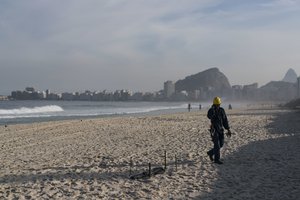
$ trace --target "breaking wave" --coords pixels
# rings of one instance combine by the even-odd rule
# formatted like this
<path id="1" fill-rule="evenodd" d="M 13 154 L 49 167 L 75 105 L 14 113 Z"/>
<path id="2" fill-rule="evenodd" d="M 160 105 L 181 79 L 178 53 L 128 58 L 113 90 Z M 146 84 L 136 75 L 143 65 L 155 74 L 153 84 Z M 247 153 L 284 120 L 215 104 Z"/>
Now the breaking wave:
<path id="1" fill-rule="evenodd" d="M 54 105 L 49 105 L 47 106 L 35 107 L 31 108 L 27 107 L 23 107 L 15 109 L 0 109 L 0 115 L 25 115 L 32 114 L 45 113 L 60 112 L 65 111 L 60 106 Z"/>

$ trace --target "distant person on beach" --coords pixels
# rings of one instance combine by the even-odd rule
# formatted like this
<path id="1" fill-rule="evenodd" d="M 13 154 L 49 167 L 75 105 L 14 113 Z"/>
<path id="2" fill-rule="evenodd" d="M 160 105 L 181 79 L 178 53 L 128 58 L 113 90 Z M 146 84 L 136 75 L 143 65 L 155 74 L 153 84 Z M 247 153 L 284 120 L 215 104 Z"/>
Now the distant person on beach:
<path id="1" fill-rule="evenodd" d="M 231 110 L 232 110 L 232 106 L 233 105 L 229 104 L 228 109 Z"/>
<path id="2" fill-rule="evenodd" d="M 188 106 L 188 110 L 190 113 L 191 108 L 191 104 L 189 102 Z"/>
<path id="3" fill-rule="evenodd" d="M 213 105 L 212 106 L 208 111 L 207 117 L 210 119 L 211 123 L 210 131 L 212 139 L 214 145 L 212 149 L 207 152 L 208 156 L 209 156 L 210 160 L 217 164 L 222 164 L 224 163 L 220 161 L 220 150 L 222 147 L 224 143 L 224 127 L 228 132 L 226 133 L 227 137 L 231 137 L 231 133 L 227 118 L 225 111 L 222 107 L 220 107 L 221 103 L 221 99 L 219 97 L 215 97 L 213 101 Z"/>
<path id="4" fill-rule="evenodd" d="M 199 105 L 199 110 L 203 109 L 202 108 L 202 105 L 200 103 Z"/>

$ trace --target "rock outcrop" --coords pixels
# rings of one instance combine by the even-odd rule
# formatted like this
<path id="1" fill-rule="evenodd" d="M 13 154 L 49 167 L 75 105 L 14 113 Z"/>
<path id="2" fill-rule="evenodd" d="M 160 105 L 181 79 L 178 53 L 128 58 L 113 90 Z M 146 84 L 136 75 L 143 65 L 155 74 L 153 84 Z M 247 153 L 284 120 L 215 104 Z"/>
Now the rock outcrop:
<path id="1" fill-rule="evenodd" d="M 280 81 L 272 81 L 268 83 L 260 88 L 259 87 L 260 94 L 261 95 L 259 95 L 261 99 L 273 101 L 287 101 L 295 98 L 297 94 L 297 91 L 296 84 L 288 82 Z"/>
<path id="2" fill-rule="evenodd" d="M 188 76 L 184 79 L 182 80 L 178 80 L 175 84 L 175 89 L 177 92 L 184 91 L 193 91 L 198 90 L 206 92 L 204 93 L 210 92 L 209 96 L 227 96 L 227 94 L 230 94 L 231 90 L 231 86 L 226 76 L 221 72 L 220 72 L 218 68 L 211 68 L 209 69 L 204 71 L 193 75 Z"/>
<path id="3" fill-rule="evenodd" d="M 282 81 L 292 83 L 296 83 L 297 81 L 297 76 L 296 72 L 292 69 L 290 68 L 285 75 Z"/>

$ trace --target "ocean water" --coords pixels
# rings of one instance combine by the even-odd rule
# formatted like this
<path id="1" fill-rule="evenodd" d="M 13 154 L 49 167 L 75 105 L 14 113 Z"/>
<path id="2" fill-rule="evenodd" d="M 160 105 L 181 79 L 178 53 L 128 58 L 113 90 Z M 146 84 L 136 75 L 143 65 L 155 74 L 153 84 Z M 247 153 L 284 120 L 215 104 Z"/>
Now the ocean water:
<path id="1" fill-rule="evenodd" d="M 180 102 L 102 102 L 80 101 L 0 101 L 0 124 L 7 124 L 26 123 L 46 121 L 81 118 L 102 117 L 108 116 L 133 115 L 143 115 L 158 114 L 180 112 L 186 112 L 188 103 Z M 199 108 L 199 104 L 195 103 L 192 103 L 192 109 L 195 110 Z M 209 106 L 208 102 L 203 104 L 201 104 L 203 109 Z"/>

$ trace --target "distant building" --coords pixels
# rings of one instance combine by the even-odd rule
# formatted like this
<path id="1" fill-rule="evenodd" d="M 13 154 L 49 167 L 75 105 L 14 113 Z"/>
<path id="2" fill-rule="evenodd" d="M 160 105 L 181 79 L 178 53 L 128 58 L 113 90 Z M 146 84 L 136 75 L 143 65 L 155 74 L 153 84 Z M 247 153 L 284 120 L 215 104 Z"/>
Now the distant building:
<path id="1" fill-rule="evenodd" d="M 45 93 L 43 92 L 37 91 L 32 87 L 27 87 L 26 86 L 25 91 L 12 91 L 11 93 L 11 97 L 12 99 L 21 100 L 34 100 L 45 99 Z"/>
<path id="2" fill-rule="evenodd" d="M 32 87 L 27 87 L 26 86 L 25 91 L 30 92 L 35 92 L 35 89 Z"/>
<path id="3" fill-rule="evenodd" d="M 258 87 L 258 83 L 254 83 L 249 85 L 244 85 L 243 90 L 243 97 L 247 100 L 255 100 L 257 99 Z"/>
<path id="4" fill-rule="evenodd" d="M 131 95 L 132 97 L 132 92 L 128 90 L 124 90 L 125 89 L 121 90 L 116 90 L 113 94 L 113 100 L 118 101 L 125 101 L 130 100 Z"/>
<path id="5" fill-rule="evenodd" d="M 116 90 L 113 95 L 113 99 L 116 101 L 120 101 L 122 97 L 121 90 Z"/>
<path id="6" fill-rule="evenodd" d="M 104 101 L 113 101 L 114 99 L 114 93 L 110 92 L 106 90 L 103 90 L 100 94 L 101 96 L 101 100 Z"/>
<path id="7" fill-rule="evenodd" d="M 243 89 L 245 90 L 258 89 L 258 83 L 254 83 L 249 85 L 244 85 Z"/>
<path id="8" fill-rule="evenodd" d="M 181 92 L 176 92 L 174 95 L 174 100 L 179 101 L 184 101 L 188 100 L 188 92 L 186 91 L 179 91 Z"/>
<path id="9" fill-rule="evenodd" d="M 44 91 L 40 92 L 39 90 L 37 93 L 38 99 L 46 99 L 46 92 Z"/>
<path id="10" fill-rule="evenodd" d="M 130 98 L 130 100 L 137 101 L 142 101 L 143 99 L 143 93 L 141 92 L 137 92 L 133 94 Z"/>
<path id="11" fill-rule="evenodd" d="M 155 101 L 164 101 L 165 99 L 164 92 L 165 91 L 161 90 L 157 92 L 155 92 Z"/>
<path id="12" fill-rule="evenodd" d="M 143 101 L 154 101 L 156 97 L 157 96 L 153 93 L 147 92 L 143 95 Z"/>
<path id="13" fill-rule="evenodd" d="M 236 85 L 232 86 L 232 98 L 235 100 L 241 100 L 243 97 L 243 86 L 241 85 Z"/>
<path id="14" fill-rule="evenodd" d="M 0 101 L 7 100 L 8 100 L 8 97 L 6 96 L 0 95 Z"/>
<path id="15" fill-rule="evenodd" d="M 19 94 L 20 96 L 21 91 L 12 91 L 11 94 L 11 98 L 14 99 L 18 99 Z"/>
<path id="16" fill-rule="evenodd" d="M 166 99 L 167 97 L 167 99 L 171 97 L 175 92 L 175 84 L 171 81 L 168 81 L 164 82 L 164 93 Z"/>
<path id="17" fill-rule="evenodd" d="M 297 80 L 297 98 L 300 98 L 300 77 L 298 77 Z"/>
<path id="18" fill-rule="evenodd" d="M 200 98 L 200 90 L 193 90 L 195 91 L 190 91 L 188 92 L 188 96 L 189 100 L 199 100 Z"/>
<path id="19" fill-rule="evenodd" d="M 47 99 L 50 100 L 60 100 L 61 96 L 58 94 L 50 93 L 49 95 L 48 93 Z"/>
<path id="20" fill-rule="evenodd" d="M 126 101 L 129 100 L 132 95 L 132 92 L 128 90 L 123 90 L 125 89 L 121 90 L 121 96 L 120 100 L 122 101 Z"/>
<path id="21" fill-rule="evenodd" d="M 93 92 L 93 94 L 91 98 L 92 101 L 101 101 L 102 100 L 102 96 L 101 92 L 97 91 Z"/>
<path id="22" fill-rule="evenodd" d="M 92 92 L 91 92 L 88 90 L 87 90 L 83 93 L 79 94 L 79 100 L 84 101 L 90 101 L 92 98 L 92 94 L 93 96 Z"/>
<path id="23" fill-rule="evenodd" d="M 69 93 L 65 92 L 66 93 L 62 93 L 62 95 L 61 99 L 64 100 L 74 100 L 75 96 L 73 93 Z"/>
<path id="24" fill-rule="evenodd" d="M 207 88 L 204 87 L 200 87 L 200 96 L 201 94 L 200 99 L 203 100 L 208 100 L 209 99 L 208 92 Z"/>
<path id="25" fill-rule="evenodd" d="M 51 93 L 49 89 L 47 89 L 46 92 L 46 99 L 48 99 L 48 97 L 50 94 Z"/>

